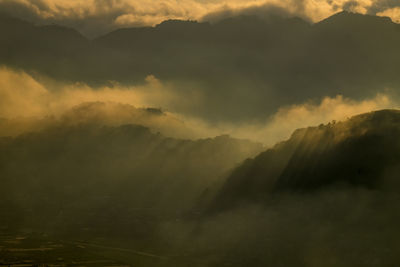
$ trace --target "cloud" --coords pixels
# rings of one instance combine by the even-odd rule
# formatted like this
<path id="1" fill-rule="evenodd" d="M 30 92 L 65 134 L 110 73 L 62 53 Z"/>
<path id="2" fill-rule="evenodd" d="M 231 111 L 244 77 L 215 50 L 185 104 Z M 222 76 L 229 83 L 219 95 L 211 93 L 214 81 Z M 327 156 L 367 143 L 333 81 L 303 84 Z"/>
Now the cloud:
<path id="1" fill-rule="evenodd" d="M 73 0 L 0 0 L 0 10 L 4 13 L 19 17 L 40 24 L 46 24 L 55 23 L 75 28 L 89 37 L 97 36 L 120 27 L 146 26 L 155 25 L 167 19 L 198 20 L 205 18 L 214 19 L 218 16 L 225 16 L 244 13 L 263 15 L 272 12 L 305 18 L 315 22 L 323 19 L 343 9 L 361 13 L 378 14 L 399 7 L 398 0 L 299 0 L 252 0 L 248 1 L 238 0 L 146 0 L 89 0 L 85 1 Z M 384 13 L 392 17 L 392 12 Z M 398 18 L 397 12 L 393 17 Z"/>
<path id="2" fill-rule="evenodd" d="M 60 124 L 96 123 L 106 125 L 116 126 L 126 124 L 139 124 L 150 128 L 154 131 L 159 131 L 168 136 L 184 138 L 197 137 L 194 132 L 172 114 L 158 108 L 167 102 L 174 103 L 175 96 L 168 92 L 168 87 L 163 85 L 154 76 L 148 76 L 144 85 L 135 87 L 125 87 L 117 84 L 95 88 L 80 83 L 72 84 L 58 83 L 54 81 L 48 82 L 39 81 L 26 73 L 2 67 L 0 71 L 0 136 L 17 135 L 27 131 L 42 129 L 51 125 Z"/>
<path id="3" fill-rule="evenodd" d="M 29 75 L 23 72 L 12 71 L 5 68 L 0 68 L 0 117 L 7 118 L 29 114 L 29 116 L 43 116 L 46 111 L 46 107 L 48 104 L 47 100 L 49 97 L 49 92 L 44 86 Z"/>
<path id="4" fill-rule="evenodd" d="M 343 10 L 353 12 L 357 9 L 360 5 L 357 1 L 351 0 L 346 2 L 343 5 Z"/>
<path id="5" fill-rule="evenodd" d="M 280 108 L 275 114 L 268 118 L 264 124 L 243 125 L 232 132 L 232 135 L 239 136 L 242 138 L 251 138 L 262 142 L 268 145 L 272 145 L 282 140 L 289 138 L 292 132 L 297 129 L 321 124 L 330 122 L 334 120 L 341 121 L 355 115 L 381 109 L 394 108 L 399 107 L 388 95 L 382 94 L 378 94 L 375 98 L 358 101 L 351 100 L 339 95 L 334 98 L 328 97 L 324 98 L 319 104 L 311 103 L 307 103 L 298 105 L 294 105 Z"/>
<path id="6" fill-rule="evenodd" d="M 176 92 L 173 84 L 163 83 L 152 75 L 147 76 L 143 85 L 131 86 L 122 85 L 116 82 L 112 82 L 108 85 L 92 87 L 84 83 L 66 83 L 60 82 L 44 77 L 34 77 L 25 72 L 12 69 L 5 67 L 0 67 L 0 117 L 6 118 L 25 117 L 36 117 L 54 115 L 60 115 L 75 106 L 87 102 L 110 102 L 126 104 L 138 107 L 146 107 L 165 108 L 169 111 L 174 112 L 173 107 L 181 103 L 182 108 L 195 105 L 195 104 L 201 96 L 195 92 L 188 90 L 184 92 Z"/>
<path id="7" fill-rule="evenodd" d="M 393 8 L 387 9 L 378 13 L 377 14 L 377 15 L 382 16 L 390 17 L 394 22 L 400 23 L 400 7 L 397 7 Z"/>
<path id="8" fill-rule="evenodd" d="M 193 249 L 188 251 L 190 259 L 198 259 L 196 256 L 207 262 L 207 266 L 220 266 L 224 264 L 231 266 L 242 266 L 251 262 L 251 266 L 353 266 L 361 262 L 370 263 L 375 261 L 390 266 L 399 260 L 393 246 L 398 238 L 398 233 L 394 230 L 399 221 L 398 213 L 392 209 L 393 205 L 398 204 L 398 198 L 393 194 L 384 194 L 377 192 L 360 189 L 344 189 L 313 194 L 301 194 L 275 195 L 263 205 L 243 205 L 235 210 L 204 219 L 199 222 L 175 222 L 167 223 L 160 228 L 160 233 L 180 251 L 192 245 Z"/>
<path id="9" fill-rule="evenodd" d="M 44 127 L 55 121 L 65 123 L 95 122 L 115 126 L 129 123 L 140 124 L 169 136 L 184 138 L 201 138 L 227 134 L 234 137 L 248 139 L 270 145 L 288 138 L 295 129 L 327 123 L 333 120 L 343 120 L 354 115 L 375 110 L 398 107 L 397 102 L 389 93 L 379 94 L 372 98 L 356 101 L 339 95 L 335 97 L 325 97 L 319 103 L 313 102 L 280 107 L 276 112 L 271 115 L 265 114 L 264 120 L 230 122 L 226 121 L 214 122 L 203 116 L 196 114 L 196 110 L 207 108 L 203 102 L 202 95 L 196 90 L 180 90 L 172 83 L 164 83 L 151 75 L 146 78 L 145 84 L 138 86 L 124 86 L 114 82 L 110 86 L 93 87 L 80 83 L 69 84 L 35 78 L 24 72 L 2 67 L 0 71 L 0 115 L 3 119 L 0 123 L 0 135 L 18 134 L 22 132 Z M 156 115 L 153 111 L 163 110 L 162 115 Z M 148 106 L 154 108 L 147 111 Z"/>
<path id="10" fill-rule="evenodd" d="M 189 128 L 194 129 L 198 136 L 214 136 L 222 134 L 226 134 L 234 137 L 251 140 L 263 143 L 267 146 L 272 146 L 276 143 L 289 138 L 296 129 L 328 123 L 332 121 L 342 121 L 359 114 L 382 109 L 390 109 L 399 108 L 398 101 L 396 100 L 388 94 L 377 94 L 375 97 L 357 101 L 339 95 L 335 97 L 325 97 L 319 103 L 311 102 L 296 105 L 284 106 L 270 116 L 266 115 L 264 120 L 251 121 L 234 123 L 228 122 L 211 123 L 203 118 L 196 117 L 180 113 L 174 113 L 174 116 L 181 119 Z"/>
<path id="11" fill-rule="evenodd" d="M 197 130 L 204 134 L 208 133 L 217 134 L 227 134 L 235 137 L 257 141 L 269 146 L 271 146 L 280 141 L 288 139 L 293 132 L 297 129 L 312 126 L 316 126 L 322 123 L 328 123 L 332 121 L 342 121 L 355 115 L 381 109 L 398 108 L 398 102 L 387 94 L 377 94 L 375 97 L 359 101 L 352 100 L 339 95 L 335 97 L 326 97 L 319 103 L 308 102 L 301 104 L 282 107 L 271 116 L 266 116 L 264 121 L 240 123 L 227 123 L 211 124 L 206 121 L 186 116 L 180 117 L 189 125 L 195 125 Z"/>
<path id="12" fill-rule="evenodd" d="M 345 98 L 340 95 L 333 98 L 327 97 L 322 100 L 320 104 L 316 105 L 307 103 L 302 105 L 295 105 L 280 109 L 273 117 L 269 126 L 273 129 L 280 129 L 276 134 L 281 137 L 284 132 L 288 133 L 291 127 L 302 128 L 311 125 L 317 125 L 321 123 L 327 123 L 334 120 L 344 120 L 352 116 L 359 114 L 381 109 L 393 108 L 397 106 L 387 95 L 379 94 L 374 98 L 361 101 L 355 101 Z"/>
<path id="13" fill-rule="evenodd" d="M 265 3 L 261 5 L 256 5 L 248 7 L 235 7 L 223 6 L 220 10 L 206 14 L 201 20 L 204 21 L 215 22 L 227 18 L 240 15 L 247 15 L 256 16 L 262 19 L 264 18 L 266 19 L 277 16 L 282 17 L 295 17 L 293 16 L 301 17 L 306 20 L 311 20 L 308 15 L 305 11 L 305 1 L 290 1 L 294 4 L 289 6 L 282 1 L 280 4 L 276 3 Z"/>
<path id="14" fill-rule="evenodd" d="M 378 1 L 373 1 L 373 3 L 368 7 L 368 11 L 366 11 L 370 14 L 376 14 L 384 12 L 391 9 L 400 8 L 400 2 L 397 0 L 380 0 Z"/>

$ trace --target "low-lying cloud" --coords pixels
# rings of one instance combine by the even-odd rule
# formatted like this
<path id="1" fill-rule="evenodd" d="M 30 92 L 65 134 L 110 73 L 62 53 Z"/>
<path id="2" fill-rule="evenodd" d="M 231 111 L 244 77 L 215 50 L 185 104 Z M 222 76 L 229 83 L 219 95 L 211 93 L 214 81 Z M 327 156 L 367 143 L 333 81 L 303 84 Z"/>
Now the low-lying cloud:
<path id="1" fill-rule="evenodd" d="M 139 124 L 150 128 L 155 131 L 160 131 L 169 136 L 184 138 L 197 137 L 184 123 L 173 115 L 160 109 L 163 104 L 169 102 L 174 103 L 174 97 L 154 76 L 148 76 L 144 85 L 135 87 L 124 87 L 116 84 L 97 88 L 93 88 L 87 85 L 78 83 L 74 84 L 64 84 L 53 81 L 49 82 L 43 82 L 22 71 L 17 71 L 2 67 L 0 71 L 0 125 L 0 136 L 11 135 L 17 135 L 27 131 L 37 130 L 58 123 L 76 124 L 81 123 L 94 123 L 112 126 L 127 124 Z"/>
<path id="2" fill-rule="evenodd" d="M 350 117 L 359 114 L 381 109 L 396 108 L 397 106 L 388 95 L 382 94 L 378 94 L 376 97 L 360 101 L 355 101 L 339 95 L 334 98 L 328 97 L 324 98 L 320 103 L 308 103 L 280 108 L 271 118 L 270 117 L 263 127 L 258 127 L 250 126 L 245 132 L 252 133 L 257 139 L 271 145 L 279 140 L 288 138 L 289 136 L 295 129 L 318 125 L 322 123 L 328 123 L 335 120 L 340 121 L 345 120 Z M 241 137 L 246 137 L 245 133 Z"/>
<path id="3" fill-rule="evenodd" d="M 113 126 L 125 124 L 140 124 L 169 136 L 183 138 L 198 138 L 211 137 L 223 134 L 228 134 L 234 137 L 248 139 L 260 142 L 270 146 L 277 142 L 288 138 L 295 129 L 329 122 L 333 120 L 344 120 L 351 116 L 370 111 L 397 107 L 397 101 L 387 93 L 379 94 L 372 98 L 356 101 L 340 95 L 333 97 L 326 97 L 319 102 L 310 102 L 289 106 L 283 106 L 272 115 L 266 114 L 263 121 L 258 120 L 243 122 L 210 122 L 207 118 L 196 115 L 198 110 L 207 108 L 207 104 L 202 101 L 201 92 L 177 90 L 172 83 L 164 83 L 153 76 L 148 76 L 144 84 L 130 87 L 114 83 L 110 85 L 94 88 L 82 83 L 68 84 L 42 81 L 24 72 L 2 67 L 0 71 L 0 118 L 2 118 L 0 130 L 2 136 L 19 134 L 26 131 L 30 131 L 59 122 L 71 124 L 90 122 Z"/>

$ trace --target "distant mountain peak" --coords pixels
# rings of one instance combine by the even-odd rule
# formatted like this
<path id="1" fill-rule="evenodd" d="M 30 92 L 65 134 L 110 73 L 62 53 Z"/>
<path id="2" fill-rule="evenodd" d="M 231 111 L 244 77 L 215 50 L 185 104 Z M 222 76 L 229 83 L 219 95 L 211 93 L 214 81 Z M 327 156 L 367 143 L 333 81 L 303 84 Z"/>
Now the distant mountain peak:
<path id="1" fill-rule="evenodd" d="M 210 23 L 206 22 L 199 22 L 195 20 L 184 20 L 172 19 L 168 19 L 170 20 L 166 20 L 155 26 L 155 28 L 164 29 L 172 29 L 183 30 L 189 27 L 191 27 L 207 25 Z"/>
<path id="2" fill-rule="evenodd" d="M 391 18 L 383 16 L 378 16 L 358 13 L 346 11 L 341 11 L 317 23 L 318 24 L 325 24 L 334 23 L 336 24 L 341 23 L 350 24 L 347 26 L 351 26 L 351 23 L 394 23 L 391 19 Z"/>
<path id="3" fill-rule="evenodd" d="M 160 24 L 156 25 L 157 26 L 161 26 L 176 25 L 191 24 L 195 24 L 199 23 L 195 20 L 185 20 L 173 19 L 169 19 L 161 22 Z"/>
<path id="4" fill-rule="evenodd" d="M 17 25 L 33 27 L 34 25 L 31 23 L 23 19 L 17 18 L 4 13 L 0 12 L 0 24 L 7 24 L 11 26 L 13 26 Z"/>
<path id="5" fill-rule="evenodd" d="M 66 37 L 73 38 L 77 38 L 82 40 L 86 40 L 86 37 L 81 34 L 80 32 L 75 29 L 70 27 L 62 26 L 55 24 L 49 24 L 51 25 L 47 25 L 39 26 L 39 29 L 46 31 L 50 33 L 55 34 Z"/>

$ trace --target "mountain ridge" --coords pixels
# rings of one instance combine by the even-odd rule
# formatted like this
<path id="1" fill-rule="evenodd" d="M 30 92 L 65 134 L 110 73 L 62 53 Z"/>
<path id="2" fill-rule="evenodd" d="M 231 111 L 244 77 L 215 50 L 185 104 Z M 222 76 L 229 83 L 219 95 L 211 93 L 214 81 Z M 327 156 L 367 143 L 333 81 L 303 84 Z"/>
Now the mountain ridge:
<path id="1" fill-rule="evenodd" d="M 296 130 L 288 140 L 280 143 L 252 159 L 247 160 L 228 177 L 225 184 L 217 195 L 211 210 L 228 209 L 237 205 L 242 202 L 263 202 L 274 195 L 287 192 L 294 193 L 307 193 L 312 194 L 319 191 L 330 190 L 343 187 L 359 187 L 371 190 L 384 191 L 389 190 L 400 191 L 395 174 L 400 165 L 400 110 L 381 110 L 355 116 L 343 122 L 334 122 L 324 125 Z"/>
<path id="2" fill-rule="evenodd" d="M 339 95 L 358 100 L 372 97 L 386 88 L 397 88 L 400 84 L 397 67 L 400 63 L 400 26 L 382 18 L 348 13 L 342 13 L 322 23 L 312 25 L 300 19 L 284 18 L 264 21 L 254 17 L 242 16 L 224 20 L 214 24 L 171 20 L 152 27 L 120 29 L 93 40 L 88 40 L 80 35 L 56 26 L 44 27 L 24 26 L 17 31 L 4 22 L 1 26 L 0 64 L 44 75 L 68 83 L 82 82 L 97 87 L 115 81 L 124 85 L 143 85 L 149 74 L 170 85 L 175 94 L 184 94 L 191 90 L 203 96 L 204 101 L 199 104 L 199 108 L 175 107 L 173 111 L 205 118 L 213 122 L 231 121 L 262 120 L 282 106 L 296 105 L 310 100 Z M 365 21 L 354 25 L 346 20 L 341 23 L 342 17 Z"/>

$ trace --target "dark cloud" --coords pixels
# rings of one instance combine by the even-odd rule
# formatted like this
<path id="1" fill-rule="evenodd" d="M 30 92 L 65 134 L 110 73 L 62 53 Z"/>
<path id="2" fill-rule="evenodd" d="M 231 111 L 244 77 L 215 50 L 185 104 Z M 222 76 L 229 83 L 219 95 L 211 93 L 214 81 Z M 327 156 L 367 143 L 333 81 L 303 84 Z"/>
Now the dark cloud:
<path id="1" fill-rule="evenodd" d="M 344 9 L 342 10 L 353 12 L 355 11 L 355 7 L 356 9 L 360 4 L 356 1 L 348 1 L 344 3 L 342 7 Z"/>
<path id="2" fill-rule="evenodd" d="M 101 0 L 85 1 L 79 4 L 73 3 L 71 4 L 63 0 L 34 0 L 24 1 L 0 0 L 0 8 L 1 12 L 39 24 L 50 24 L 54 23 L 75 28 L 87 36 L 92 37 L 101 35 L 121 27 L 153 26 L 167 19 L 200 20 L 207 20 L 214 21 L 236 15 L 255 15 L 262 18 L 273 16 L 300 17 L 309 21 L 318 21 L 342 9 L 361 12 L 366 8 L 369 14 L 375 14 L 399 6 L 398 1 L 394 0 L 387 0 L 375 1 L 368 7 L 365 2 L 354 0 L 345 2 L 328 0 L 318 3 L 308 0 L 287 0 L 279 2 L 270 0 L 255 0 L 250 6 L 244 1 L 235 0 L 227 2 L 222 0 L 208 1 L 184 0 L 176 1 L 156 1 L 150 3 L 146 0 L 138 0 L 134 1 L 126 0 L 111 1 L 107 0 Z"/>
<path id="3" fill-rule="evenodd" d="M 392 8 L 400 7 L 400 2 L 397 0 L 377 0 L 379 1 L 374 1 L 367 9 L 367 13 L 375 15 L 376 14 Z"/>
<path id="4" fill-rule="evenodd" d="M 31 22 L 36 22 L 41 21 L 41 19 L 37 13 L 32 9 L 33 8 L 22 3 L 9 0 L 5 0 L 7 1 L 1 1 L 0 4 L 0 12 L 1 14 L 5 14 L 10 16 L 14 16 L 18 18 L 24 19 Z"/>
<path id="5" fill-rule="evenodd" d="M 128 12 L 134 12 L 133 6 L 125 4 L 123 4 L 116 6 L 115 1 L 99 0 L 95 1 L 92 8 L 94 12 L 84 8 L 78 9 L 68 8 L 62 5 L 57 5 L 57 9 L 56 11 L 50 8 L 49 3 L 41 0 L 36 0 L 27 2 L 17 2 L 9 0 L 0 1 L 0 7 L 1 13 L 20 18 L 39 25 L 50 24 L 58 24 L 73 28 L 79 31 L 83 34 L 89 37 L 97 36 L 113 30 L 119 27 L 119 26 L 115 24 L 115 20 Z M 139 20 L 135 26 L 144 26 Z"/>
<path id="6" fill-rule="evenodd" d="M 236 9 L 227 7 L 222 9 L 222 10 L 210 13 L 201 18 L 202 21 L 206 21 L 215 22 L 228 18 L 238 16 L 255 16 L 261 19 L 266 19 L 266 20 L 277 17 L 283 18 L 296 17 L 300 17 L 308 21 L 311 21 L 311 18 L 306 14 L 305 5 L 305 1 L 292 1 L 291 9 L 281 6 L 274 4 L 267 3 L 262 5 L 258 5 L 245 8 Z"/>

